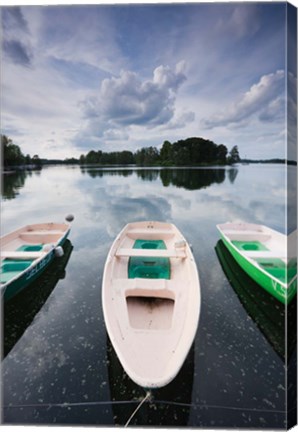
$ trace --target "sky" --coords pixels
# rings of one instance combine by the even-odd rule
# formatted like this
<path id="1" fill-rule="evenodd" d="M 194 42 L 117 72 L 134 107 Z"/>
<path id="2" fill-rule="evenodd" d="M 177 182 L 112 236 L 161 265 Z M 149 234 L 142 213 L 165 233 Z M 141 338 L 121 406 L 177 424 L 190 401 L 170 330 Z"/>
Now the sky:
<path id="1" fill-rule="evenodd" d="M 24 153 L 45 158 L 60 158 L 77 157 L 91 150 L 114 151 L 128 150 L 135 151 L 143 147 L 153 146 L 160 148 L 165 139 L 171 142 L 195 136 L 209 139 L 230 149 L 237 144 L 241 158 L 260 158 L 285 157 L 286 72 L 286 3 L 193 3 L 69 6 L 26 6 L 2 7 L 2 32 L 1 129 Z"/>

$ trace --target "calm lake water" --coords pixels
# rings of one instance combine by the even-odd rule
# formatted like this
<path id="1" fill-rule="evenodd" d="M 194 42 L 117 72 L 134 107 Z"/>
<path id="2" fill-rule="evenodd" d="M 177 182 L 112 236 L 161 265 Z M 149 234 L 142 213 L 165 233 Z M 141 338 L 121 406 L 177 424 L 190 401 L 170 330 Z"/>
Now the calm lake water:
<path id="1" fill-rule="evenodd" d="M 75 217 L 63 259 L 55 265 L 22 296 L 4 309 L 4 358 L 2 362 L 3 406 L 3 423 L 39 424 L 124 425 L 146 394 L 145 390 L 133 383 L 124 372 L 107 337 L 102 313 L 101 288 L 104 263 L 112 241 L 126 223 L 141 220 L 156 220 L 174 222 L 192 245 L 200 277 L 202 302 L 199 326 L 193 346 L 179 375 L 166 387 L 152 391 L 150 398 L 143 404 L 129 424 L 136 425 L 214 428 L 285 428 L 286 390 L 284 332 L 284 308 L 261 290 L 233 262 L 220 242 L 216 224 L 238 219 L 267 225 L 284 233 L 295 228 L 290 224 L 286 229 L 285 194 L 286 180 L 285 167 L 281 165 L 243 165 L 238 167 L 199 169 L 85 169 L 61 166 L 45 168 L 39 172 L 12 174 L 4 177 L 2 196 L 2 235 L 27 223 L 43 221 L 63 221 L 66 214 L 72 213 Z M 296 363 L 295 343 L 289 330 L 288 354 L 290 367 Z M 296 311 L 291 307 L 288 315 L 294 319 Z M 288 410 L 292 411 L 290 387 Z M 289 167 L 290 180 L 296 167 Z M 290 215 L 295 213 L 293 208 L 289 208 Z"/>

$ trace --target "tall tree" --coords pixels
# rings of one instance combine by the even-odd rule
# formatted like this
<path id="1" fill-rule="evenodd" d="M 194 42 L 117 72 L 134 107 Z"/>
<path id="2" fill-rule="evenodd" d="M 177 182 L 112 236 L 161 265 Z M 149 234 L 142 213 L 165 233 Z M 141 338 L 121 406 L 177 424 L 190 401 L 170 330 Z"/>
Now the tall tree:
<path id="1" fill-rule="evenodd" d="M 169 165 L 173 164 L 173 151 L 172 144 L 168 141 L 164 141 L 164 142 L 160 151 L 160 159 L 162 164 L 165 165 Z"/>
<path id="2" fill-rule="evenodd" d="M 236 144 L 235 146 L 233 146 L 229 153 L 228 160 L 229 163 L 232 164 L 240 162 L 241 159 L 240 156 L 239 152 L 238 147 Z"/>
<path id="3" fill-rule="evenodd" d="M 15 144 L 13 144 L 12 140 L 5 135 L 1 135 L 1 147 L 3 158 L 3 164 L 5 167 L 12 166 L 21 165 L 25 163 L 26 159 L 21 150 L 20 147 Z"/>

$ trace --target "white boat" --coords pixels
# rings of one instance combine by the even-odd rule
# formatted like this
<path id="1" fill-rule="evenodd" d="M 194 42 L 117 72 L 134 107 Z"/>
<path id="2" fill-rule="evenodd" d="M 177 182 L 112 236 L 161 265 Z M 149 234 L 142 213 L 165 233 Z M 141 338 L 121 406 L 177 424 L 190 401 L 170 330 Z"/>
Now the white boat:
<path id="1" fill-rule="evenodd" d="M 46 223 L 27 225 L 4 236 L 0 239 L 1 251 L 1 270 L 0 274 L 1 280 L 1 294 L 4 301 L 8 301 L 29 285 L 36 279 L 37 279 L 55 257 L 63 254 L 62 247 L 70 231 L 70 225 L 67 223 L 51 223 Z M 69 215 L 68 220 L 70 221 L 74 218 Z"/>
<path id="2" fill-rule="evenodd" d="M 297 291 L 297 246 L 296 248 L 297 237 L 296 230 L 287 236 L 268 227 L 261 225 L 239 222 L 229 222 L 217 225 L 217 227 L 225 245 L 234 258 L 243 269 L 254 280 L 262 287 L 282 303 L 287 304 L 292 300 Z"/>
<path id="3" fill-rule="evenodd" d="M 196 264 L 190 248 L 184 237 L 174 225 L 167 223 L 146 221 L 127 224 L 112 244 L 105 264 L 102 287 L 102 301 L 105 323 L 109 337 L 121 363 L 128 376 L 136 383 L 145 388 L 155 388 L 165 386 L 177 375 L 192 345 L 197 329 L 200 312 L 200 286 Z"/>

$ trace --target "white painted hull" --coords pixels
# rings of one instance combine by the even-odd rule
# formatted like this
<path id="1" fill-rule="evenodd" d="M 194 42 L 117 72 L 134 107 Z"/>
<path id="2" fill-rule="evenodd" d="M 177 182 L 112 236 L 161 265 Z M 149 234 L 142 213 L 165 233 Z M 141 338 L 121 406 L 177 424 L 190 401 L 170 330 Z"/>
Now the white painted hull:
<path id="1" fill-rule="evenodd" d="M 169 383 L 177 374 L 182 366 L 193 342 L 197 329 L 200 311 L 200 288 L 197 268 L 191 250 L 182 235 L 174 225 L 160 222 L 138 222 L 129 224 L 123 229 L 114 242 L 107 257 L 104 272 L 102 288 L 102 300 L 104 316 L 107 331 L 114 348 L 123 367 L 131 379 L 139 385 L 146 388 L 162 387 Z M 164 257 L 170 260 L 170 278 L 151 279 L 138 277 L 128 279 L 128 265 L 130 256 Z M 138 239 L 149 240 L 163 240 L 166 246 L 166 250 L 133 249 L 134 242 Z"/>

